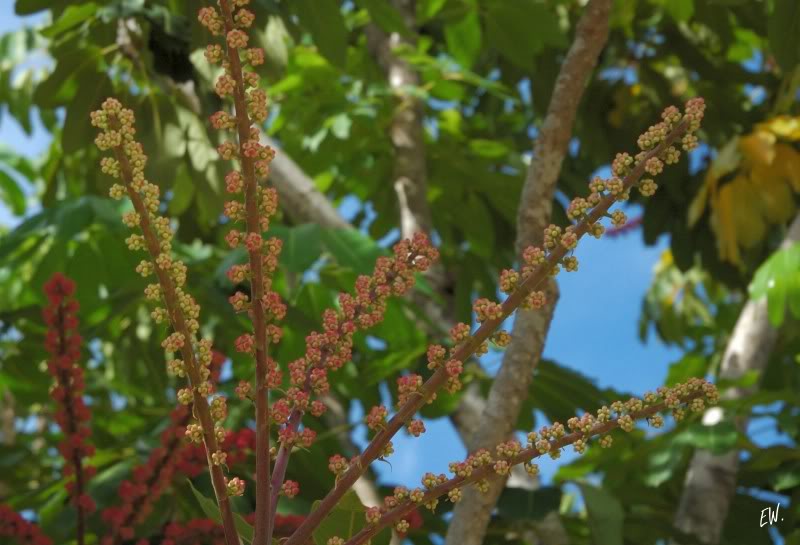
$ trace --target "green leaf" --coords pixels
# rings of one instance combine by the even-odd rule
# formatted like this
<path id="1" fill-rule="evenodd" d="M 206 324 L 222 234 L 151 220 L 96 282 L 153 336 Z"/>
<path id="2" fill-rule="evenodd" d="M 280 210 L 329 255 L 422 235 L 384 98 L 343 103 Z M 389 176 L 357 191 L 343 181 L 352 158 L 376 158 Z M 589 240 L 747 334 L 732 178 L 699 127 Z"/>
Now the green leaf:
<path id="1" fill-rule="evenodd" d="M 503 143 L 495 140 L 481 139 L 474 139 L 469 142 L 469 149 L 478 156 L 495 159 L 505 157 L 511 150 Z"/>
<path id="2" fill-rule="evenodd" d="M 708 358 L 702 354 L 698 353 L 688 353 L 679 360 L 670 366 L 665 385 L 669 387 L 673 386 L 679 383 L 685 382 L 689 377 L 704 376 L 708 368 Z"/>
<path id="3" fill-rule="evenodd" d="M 173 123 L 169 123 L 165 126 L 163 135 L 164 141 L 163 152 L 165 156 L 175 158 L 183 157 L 186 151 L 186 133 L 185 129 Z"/>
<path id="4" fill-rule="evenodd" d="M 454 23 L 447 24 L 444 30 L 445 38 L 449 52 L 458 63 L 464 68 L 471 69 L 481 51 L 482 39 L 481 27 L 477 10 L 469 10 L 462 19 Z"/>
<path id="5" fill-rule="evenodd" d="M 454 207 L 452 213 L 470 245 L 470 249 L 477 255 L 481 257 L 490 257 L 495 243 L 495 235 L 490 212 L 483 200 L 473 193 L 469 193 L 466 206 Z"/>
<path id="6" fill-rule="evenodd" d="M 551 512 L 558 512 L 562 495 L 560 487 L 547 486 L 533 490 L 528 490 L 520 488 L 505 488 L 497 504 L 500 516 L 505 519 L 526 521 L 527 520 L 540 520 Z"/>
<path id="7" fill-rule="evenodd" d="M 772 13 L 770 13 L 767 23 L 767 33 L 770 47 L 783 72 L 787 74 L 800 62 L 800 42 L 797 38 L 800 33 L 800 3 L 795 0 L 774 0 Z"/>
<path id="8" fill-rule="evenodd" d="M 73 153 L 84 147 L 88 147 L 92 141 L 95 130 L 88 121 L 90 112 L 98 108 L 103 100 L 113 94 L 113 87 L 107 75 L 95 72 L 92 77 L 80 80 L 80 86 L 68 108 L 64 124 L 61 141 L 64 154 Z"/>
<path id="9" fill-rule="evenodd" d="M 178 119 L 186 134 L 186 149 L 193 168 L 200 172 L 206 171 L 209 163 L 217 158 L 217 154 L 216 150 L 209 140 L 207 132 L 204 125 L 197 116 L 187 109 L 183 108 L 176 108 Z"/>
<path id="10" fill-rule="evenodd" d="M 375 241 L 354 229 L 346 228 L 342 229 L 327 229 L 322 231 L 321 236 L 322 243 L 325 248 L 336 260 L 340 265 L 349 267 L 359 274 L 368 274 L 372 272 L 376 258 L 385 253 L 383 249 L 379 247 Z"/>
<path id="11" fill-rule="evenodd" d="M 416 9 L 418 22 L 423 23 L 435 17 L 441 10 L 447 2 L 447 0 L 418 0 Z"/>
<path id="12" fill-rule="evenodd" d="M 365 385 L 373 385 L 395 374 L 401 370 L 408 368 L 410 364 L 426 352 L 426 348 L 423 345 L 412 349 L 400 351 L 396 350 L 392 351 L 384 357 L 378 358 L 372 358 L 368 361 L 361 372 L 361 379 Z"/>
<path id="13" fill-rule="evenodd" d="M 542 3 L 536 0 L 483 0 L 486 13 L 487 36 L 489 41 L 501 54 L 518 67 L 531 71 L 534 66 L 534 58 L 547 45 L 562 47 L 566 44 L 566 39 L 560 30 L 558 17 Z"/>
<path id="14" fill-rule="evenodd" d="M 26 210 L 26 201 L 24 193 L 17 183 L 15 179 L 4 170 L 0 169 L 0 199 L 9 206 L 14 215 L 20 216 L 24 214 Z"/>
<path id="15" fill-rule="evenodd" d="M 383 30 L 388 33 L 396 33 L 409 38 L 412 34 L 406 25 L 402 15 L 391 3 L 384 0 L 357 0 L 357 3 L 367 11 L 372 21 Z"/>
<path id="16" fill-rule="evenodd" d="M 592 543 L 596 545 L 623 545 L 623 531 L 624 511 L 621 503 L 617 498 L 605 490 L 585 483 L 578 483 L 586 505 Z"/>
<path id="17" fill-rule="evenodd" d="M 282 240 L 283 244 L 280 256 L 280 263 L 286 267 L 290 272 L 303 273 L 315 262 L 319 259 L 322 250 L 321 241 L 322 230 L 318 224 L 307 223 L 291 227 L 276 225 L 271 227 L 267 235 L 276 237 Z"/>
<path id="18" fill-rule="evenodd" d="M 326 120 L 325 126 L 330 128 L 332 134 L 337 138 L 341 140 L 344 140 L 348 138 L 350 134 L 350 130 L 352 123 L 350 116 L 345 113 L 340 113 Z"/>
<path id="19" fill-rule="evenodd" d="M 367 524 L 365 514 L 367 509 L 363 505 L 354 491 L 349 490 L 323 520 L 313 533 L 313 540 L 316 545 L 327 545 L 328 540 L 333 537 L 338 537 L 347 540 L 357 533 Z M 384 530 L 371 540 L 372 545 L 388 545 L 391 535 L 388 530 Z M 316 501 L 312 507 L 312 512 L 319 507 L 320 501 Z"/>
<path id="20" fill-rule="evenodd" d="M 321 285 L 316 283 L 308 283 L 301 286 L 294 305 L 296 309 L 302 311 L 315 323 L 317 322 L 324 311 L 332 306 L 331 292 Z"/>
<path id="21" fill-rule="evenodd" d="M 778 327 L 783 323 L 787 305 L 794 316 L 800 318 L 800 242 L 791 246 L 777 251 L 759 267 L 749 287 L 750 297 L 755 300 L 766 295 L 769 319 L 773 326 Z"/>
<path id="22" fill-rule="evenodd" d="M 776 491 L 781 491 L 797 487 L 800 483 L 800 463 L 796 463 L 791 466 L 779 469 L 769 478 L 773 485 L 773 486 Z"/>
<path id="23" fill-rule="evenodd" d="M 93 3 L 68 6 L 59 18 L 51 25 L 41 30 L 41 34 L 48 38 L 52 38 L 92 18 L 97 13 L 97 5 Z"/>
<path id="24" fill-rule="evenodd" d="M 306 28 L 310 33 L 321 54 L 330 62 L 338 68 L 344 69 L 346 64 L 347 32 L 344 19 L 340 11 L 340 3 L 336 0 L 294 0 L 291 5 L 302 26 Z"/>
<path id="25" fill-rule="evenodd" d="M 218 505 L 214 500 L 207 498 L 194 487 L 191 480 L 187 480 L 192 492 L 199 503 L 205 515 L 216 522 L 221 524 L 221 517 Z M 253 537 L 253 528 L 244 519 L 241 515 L 234 513 L 234 520 L 237 532 L 242 540 L 248 543 L 252 543 Z"/>
<path id="26" fill-rule="evenodd" d="M 37 174 L 29 159 L 4 146 L 0 145 L 0 164 L 4 164 L 14 171 L 16 171 L 25 177 L 31 183 L 37 176 Z"/>
<path id="27" fill-rule="evenodd" d="M 694 0 L 666 0 L 664 4 L 664 8 L 667 13 L 669 13 L 672 18 L 679 22 L 685 22 L 689 20 L 694 13 Z"/>
<path id="28" fill-rule="evenodd" d="M 678 434 L 674 440 L 675 444 L 691 445 L 697 448 L 710 451 L 714 454 L 723 454 L 731 450 L 736 445 L 739 434 L 738 430 L 733 422 L 723 420 L 715 425 L 707 426 L 700 423 L 693 423 L 684 431 Z"/>
<path id="29" fill-rule="evenodd" d="M 174 216 L 180 215 L 188 208 L 191 203 L 195 193 L 195 185 L 188 172 L 186 165 L 182 161 L 175 173 L 175 182 L 172 188 L 172 197 L 168 205 L 169 213 Z"/>
<path id="30" fill-rule="evenodd" d="M 14 5 L 14 10 L 17 15 L 29 15 L 41 11 L 60 7 L 67 4 L 73 0 L 18 0 Z"/>

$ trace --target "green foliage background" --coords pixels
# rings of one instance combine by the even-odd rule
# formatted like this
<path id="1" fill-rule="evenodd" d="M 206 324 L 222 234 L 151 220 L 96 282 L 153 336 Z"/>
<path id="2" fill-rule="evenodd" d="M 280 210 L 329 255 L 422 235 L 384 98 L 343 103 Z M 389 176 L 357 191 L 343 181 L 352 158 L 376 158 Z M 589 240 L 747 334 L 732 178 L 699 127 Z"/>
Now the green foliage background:
<path id="1" fill-rule="evenodd" d="M 233 352 L 233 340 L 247 325 L 225 301 L 233 288 L 223 272 L 244 255 L 223 249 L 227 225 L 220 221 L 225 168 L 216 158 L 217 137 L 204 117 L 220 108 L 202 52 L 206 39 L 195 18 L 196 2 L 185 0 L 16 0 L 18 15 L 50 11 L 49 24 L 0 37 L 0 105 L 29 132 L 36 114 L 55 138 L 41 160 L 29 160 L 6 149 L 0 150 L 0 197 L 17 216 L 27 212 L 20 178 L 34 188 L 39 207 L 0 240 L 0 391 L 11 392 L 19 430 L 13 443 L 0 446 L 0 498 L 18 509 L 34 509 L 45 530 L 63 544 L 74 534 L 55 452 L 57 429 L 32 426 L 50 415 L 49 380 L 43 369 L 42 282 L 57 269 L 78 280 L 82 333 L 91 343 L 87 391 L 94 408 L 92 424 L 99 471 L 90 491 L 102 503 L 111 501 L 120 480 L 153 447 L 175 401 L 160 345 L 162 329 L 151 322 L 141 294 L 145 283 L 134 271 L 138 258 L 125 248 L 120 204 L 106 198 L 112 180 L 101 174 L 88 115 L 106 96 L 115 95 L 136 112 L 140 138 L 150 156 L 149 177 L 161 186 L 169 213 L 178 221 L 177 251 L 189 267 L 189 283 L 203 310 L 204 329 L 232 362 L 233 377 L 250 377 L 253 362 Z M 318 315 L 396 239 L 399 219 L 391 178 L 393 153 L 386 135 L 394 108 L 394 94 L 365 45 L 364 27 L 368 24 L 419 38 L 400 55 L 421 73 L 421 85 L 407 90 L 425 100 L 429 201 L 458 319 L 468 321 L 475 296 L 496 296 L 498 270 L 512 266 L 516 209 L 531 146 L 583 3 L 569 0 L 419 0 L 414 31 L 382 0 L 252 0 L 259 24 L 256 42 L 268 52 L 263 81 L 273 105 L 265 128 L 314 180 L 315 186 L 337 205 L 352 195 L 362 204 L 351 223 L 361 230 L 332 231 L 284 218 L 271 231 L 285 241 L 276 288 L 292 305 L 275 358 L 285 363 L 303 354 L 305 334 L 319 326 Z M 574 132 L 575 141 L 560 176 L 555 222 L 566 224 L 563 202 L 583 192 L 586 180 L 620 149 L 627 149 L 665 106 L 700 94 L 709 103 L 702 136 L 708 146 L 662 175 L 658 194 L 644 205 L 643 234 L 648 244 L 667 233 L 672 248 L 643 304 L 641 335 L 654 323 L 661 339 L 685 349 L 685 357 L 671 368 L 668 382 L 714 373 L 755 271 L 778 246 L 784 226 L 776 226 L 748 254 L 742 268 L 720 261 L 708 212 L 690 229 L 686 212 L 717 149 L 771 115 L 798 70 L 800 9 L 794 0 L 616 0 L 610 38 L 582 102 Z M 796 329 L 786 327 L 768 367 L 757 394 L 731 408 L 734 414 L 760 414 L 788 436 L 787 446 L 759 449 L 728 422 L 709 428 L 694 421 L 653 437 L 640 431 L 618 438 L 612 450 L 594 450 L 560 470 L 554 484 L 534 492 L 509 490 L 501 500 L 488 537 L 491 543 L 523 543 L 531 521 L 557 509 L 574 543 L 654 544 L 675 534 L 671 524 L 692 448 L 747 451 L 723 542 L 746 545 L 765 542 L 755 516 L 764 500 L 750 490 L 775 493 L 791 502 L 784 522 L 776 527 L 790 543 L 799 544 L 800 456 L 797 449 L 800 375 Z M 382 325 L 356 339 L 355 359 L 336 376 L 335 393 L 344 404 L 376 405 L 398 370 L 424 370 L 424 350 L 429 340 L 416 325 L 426 318 L 409 302 L 392 302 Z M 553 362 L 540 364 L 519 429 L 530 429 L 537 414 L 560 420 L 623 396 Z M 794 322 L 800 299 L 796 248 L 787 256 L 771 258 L 757 275 L 751 294 L 768 296 L 774 320 Z M 333 484 L 326 458 L 340 449 L 336 435 L 320 428 L 321 444 L 293 459 L 293 479 L 302 475 L 303 495 L 284 508 L 303 514 Z M 164 497 L 145 528 L 154 531 L 169 517 L 203 516 L 186 483 L 175 483 L 174 493 Z M 428 543 L 445 529 L 445 502 L 423 531 L 410 535 L 414 543 Z M 457 405 L 458 396 L 440 395 L 424 416 L 441 419 Z M 14 69 L 40 49 L 54 60 L 50 68 Z M 582 479 L 583 510 L 562 483 Z M 234 404 L 232 426 L 249 424 L 248 408 Z M 475 365 L 470 376 L 487 392 L 490 378 Z M 800 113 L 791 87 L 787 115 Z M 585 478 L 602 475 L 602 486 L 590 486 Z M 236 381 L 228 380 L 221 388 L 231 394 Z M 197 479 L 198 490 L 208 492 L 208 482 Z M 249 496 L 237 506 L 247 513 Z"/>

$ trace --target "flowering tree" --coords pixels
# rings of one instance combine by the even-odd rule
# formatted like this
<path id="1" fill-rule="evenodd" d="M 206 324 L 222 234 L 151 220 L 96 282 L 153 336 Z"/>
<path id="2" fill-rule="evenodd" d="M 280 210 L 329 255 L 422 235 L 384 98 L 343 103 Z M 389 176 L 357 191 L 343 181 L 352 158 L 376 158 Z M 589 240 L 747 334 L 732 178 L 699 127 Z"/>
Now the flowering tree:
<path id="1" fill-rule="evenodd" d="M 236 350 L 255 359 L 255 382 L 244 376 L 236 388 L 237 402 L 254 406 L 255 434 L 243 437 L 225 429 L 229 400 L 217 391 L 215 365 L 223 356 L 214 353 L 211 340 L 201 335 L 200 307 L 187 289 L 187 265 L 172 253 L 173 228 L 161 205 L 159 186 L 146 179 L 147 154 L 136 138 L 134 113 L 114 98 L 106 99 L 90 120 L 100 131 L 95 144 L 111 154 L 100 161 L 103 172 L 119 180 L 109 191 L 112 199 L 128 198 L 134 208 L 123 215 L 123 223 L 136 231 L 125 240 L 130 250 L 148 252 L 135 270 L 144 277 L 156 277 L 145 289 L 145 298 L 157 302 L 150 318 L 169 327 L 162 344 L 169 374 L 186 379 L 186 386 L 176 391 L 180 407 L 173 412 L 171 426 L 162 432 L 163 445 L 119 487 L 120 506 L 103 507 L 106 535 L 94 535 L 106 545 L 137 539 L 136 543 L 149 543 L 150 534 L 139 528 L 177 471 L 192 475 L 199 464 L 186 468 L 189 455 L 179 435 L 200 446 L 212 484 L 214 500 L 197 495 L 212 522 L 173 522 L 160 532 L 160 543 L 181 543 L 210 538 L 230 545 L 271 543 L 282 523 L 277 514 L 281 495 L 291 499 L 299 493 L 299 483 L 285 478 L 293 450 L 314 448 L 316 433 L 306 418 L 323 416 L 332 373 L 352 359 L 354 334 L 380 324 L 390 298 L 405 295 L 440 256 L 422 231 L 394 245 L 392 257 L 378 257 L 372 275 L 357 276 L 354 294 L 341 292 L 336 306 L 323 311 L 323 330 L 307 335 L 305 355 L 290 362 L 278 362 L 268 354 L 282 339 L 287 305 L 272 287 L 282 245 L 280 238 L 268 237 L 271 218 L 278 210 L 277 192 L 267 182 L 276 150 L 260 142 L 258 125 L 268 118 L 268 101 L 254 69 L 264 62 L 264 51 L 249 47 L 247 30 L 255 19 L 243 0 L 219 2 L 219 9 L 207 6 L 199 11 L 198 20 L 225 43 L 206 47 L 205 60 L 224 69 L 215 82 L 218 97 L 232 99 L 233 111 L 220 110 L 209 118 L 214 128 L 234 134 L 218 146 L 219 156 L 236 165 L 225 177 L 225 188 L 232 198 L 223 208 L 232 226 L 224 238 L 230 248 L 246 248 L 247 262 L 229 266 L 227 277 L 241 288 L 228 298 L 234 312 L 246 314 L 251 325 L 235 341 Z M 671 106 L 638 140 L 638 154 L 619 153 L 613 162 L 611 178 L 591 180 L 588 197 L 575 197 L 566 212 L 572 223 L 564 229 L 552 224 L 544 230 L 542 247 L 526 247 L 520 269 L 504 269 L 498 282 L 505 297 L 501 302 L 479 297 L 472 306 L 478 328 L 462 322 L 452 327 L 447 345 L 430 344 L 427 351 L 429 376 L 411 373 L 397 377 L 397 406 L 376 405 L 369 410 L 365 423 L 374 434 L 365 450 L 349 458 L 334 454 L 328 465 L 336 478 L 330 490 L 285 537 L 288 545 L 316 542 L 331 545 L 354 545 L 376 539 L 392 528 L 401 536 L 409 531 L 413 514 L 419 506 L 434 510 L 443 496 L 455 504 L 469 485 L 487 491 L 490 481 L 522 464 L 530 476 L 539 473 L 534 459 L 546 454 L 555 459 L 567 445 L 582 453 L 595 435 L 601 447 L 612 445 L 611 430 L 633 431 L 636 420 L 645 419 L 655 428 L 664 425 L 660 411 L 668 410 L 680 421 L 688 408 L 696 413 L 717 400 L 716 388 L 701 379 L 602 407 L 595 415 L 588 412 L 528 434 L 526 446 L 515 439 L 501 443 L 492 451 L 480 449 L 449 465 L 453 476 L 424 474 L 420 489 L 396 488 L 381 505 L 365 508 L 351 496 L 352 487 L 373 463 L 393 455 L 392 437 L 403 428 L 417 437 L 426 431 L 417 413 L 441 391 L 458 392 L 467 358 L 487 353 L 490 342 L 504 348 L 512 338 L 499 327 L 517 308 L 536 310 L 546 305 L 546 293 L 538 289 L 547 278 L 579 268 L 573 252 L 584 235 L 603 236 L 605 216 L 618 228 L 627 223 L 624 212 L 610 208 L 636 188 L 645 196 L 653 195 L 663 166 L 678 162 L 681 149 L 693 150 L 705 107 L 702 99 L 691 99 L 683 112 Z M 44 311 L 51 371 L 56 383 L 51 395 L 59 406 L 55 419 L 65 436 L 61 444 L 67 490 L 77 516 L 76 540 L 81 545 L 89 539 L 85 522 L 96 506 L 86 487 L 94 472 L 84 459 L 93 454 L 88 423 L 90 412 L 82 398 L 83 385 L 74 282 L 58 273 L 44 287 L 51 305 Z M 255 464 L 253 504 L 246 520 L 236 513 L 231 498 L 244 496 L 247 477 L 235 476 L 235 463 L 243 443 L 254 452 Z M 6 533 L 26 542 L 48 542 L 9 511 Z"/>
<path id="2" fill-rule="evenodd" d="M 797 471 L 783 446 L 761 450 L 745 439 L 747 418 L 764 418 L 758 406 L 779 399 L 788 404 L 772 415 L 792 435 L 793 337 L 778 330 L 791 297 L 797 222 L 754 280 L 749 303 L 737 292 L 782 237 L 774 236 L 796 211 L 791 193 L 800 187 L 797 118 L 791 117 L 796 84 L 789 0 L 769 3 L 769 45 L 748 6 L 731 7 L 727 20 L 693 1 L 624 10 L 609 0 L 552 3 L 524 0 L 219 2 L 185 19 L 178 1 L 16 1 L 19 14 L 51 9 L 54 21 L 35 35 L 23 30 L 0 38 L 0 100 L 24 127 L 26 106 L 34 103 L 55 139 L 41 164 L 0 151 L 0 197 L 17 212 L 26 208 L 6 170 L 43 181 L 43 207 L 0 241 L 0 466 L 15 468 L 0 480 L 0 536 L 24 543 L 344 543 L 429 542 L 428 533 L 445 534 L 449 544 L 470 545 L 494 541 L 560 544 L 580 540 L 616 545 L 625 542 L 656 543 L 666 539 L 752 543 L 759 538 L 739 514 L 759 512 L 740 484 L 790 493 Z M 654 323 L 660 337 L 687 350 L 671 369 L 665 386 L 636 400 L 541 357 L 557 298 L 556 274 L 578 270 L 574 252 L 582 236 L 623 236 L 641 226 L 648 242 L 669 231 L 673 252 L 664 256 L 644 305 L 641 330 Z M 421 488 L 376 484 L 375 467 L 403 456 L 395 435 L 422 436 L 431 417 L 450 418 L 467 449 L 463 458 L 453 449 L 450 475 L 420 474 Z M 602 489 L 580 483 L 589 516 L 568 505 L 572 494 L 538 484 L 537 456 L 557 458 L 566 447 L 585 455 L 559 469 L 558 483 L 597 472 L 605 475 Z M 675 167 L 661 170 L 695 145 L 703 101 L 665 110 L 660 121 L 639 137 L 637 154 L 617 154 L 607 175 L 582 184 L 597 167 L 614 158 L 612 144 L 633 142 L 665 103 L 700 94 L 714 104 L 703 124 L 705 147 Z M 45 41 L 57 64 L 43 76 L 13 77 L 6 62 Z M 334 206 L 344 194 L 370 204 L 346 222 Z M 757 74 L 739 72 L 747 51 L 772 51 Z M 475 362 L 489 351 L 503 354 L 499 373 L 488 377 Z M 696 378 L 712 374 L 725 378 L 723 418 L 713 387 Z M 661 432 L 664 410 L 680 421 L 688 410 L 704 415 Z M 622 209 L 628 200 L 647 203 L 642 216 L 629 220 Z M 527 127 L 536 126 L 532 160 L 526 166 Z M 612 76 L 621 67 L 638 72 L 635 83 Z M 354 426 L 370 439 L 358 448 L 348 433 Z M 767 101 L 760 103 L 744 84 L 764 86 Z M 391 253 L 353 227 L 391 242 Z M 364 407 L 363 422 L 347 422 L 352 408 Z M 709 37 L 709 41 L 687 39 L 687 26 Z M 527 434 L 542 414 L 549 425 Z M 763 393 L 751 377 L 764 372 Z M 745 86 L 747 108 L 736 101 Z"/>

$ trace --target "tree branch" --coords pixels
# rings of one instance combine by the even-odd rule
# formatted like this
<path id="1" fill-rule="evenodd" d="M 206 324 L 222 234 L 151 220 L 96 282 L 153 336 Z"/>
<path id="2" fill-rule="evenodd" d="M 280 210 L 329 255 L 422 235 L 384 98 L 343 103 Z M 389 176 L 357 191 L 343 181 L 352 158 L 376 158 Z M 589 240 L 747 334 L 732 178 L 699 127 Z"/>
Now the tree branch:
<path id="1" fill-rule="evenodd" d="M 366 526 L 344 544 L 347 545 L 359 545 L 366 542 L 382 529 L 398 522 L 419 505 L 425 505 L 452 491 L 462 492 L 463 486 L 482 481 L 497 480 L 498 474 L 503 476 L 503 470 L 498 470 L 489 451 L 483 451 L 487 460 L 469 459 L 471 468 L 463 473 L 429 488 L 416 500 L 411 497 L 403 500 L 397 505 L 381 516 L 377 522 Z M 592 425 L 586 432 L 580 430 L 563 436 L 553 441 L 548 439 L 533 441 L 529 435 L 528 447 L 523 450 L 517 441 L 517 454 L 499 456 L 509 466 L 527 463 L 548 453 L 552 453 L 581 440 L 587 440 L 594 436 L 604 434 L 623 425 L 620 417 Z M 675 408 L 683 404 L 688 405 L 695 400 L 715 402 L 717 398 L 716 388 L 702 379 L 696 379 L 689 383 L 676 386 L 668 396 L 675 396 L 669 401 L 662 401 L 628 413 L 626 417 L 630 422 L 651 417 L 668 408 Z"/>
<path id="2" fill-rule="evenodd" d="M 326 228 L 348 228 L 353 227 L 342 218 L 324 194 L 318 191 L 313 181 L 291 157 L 284 151 L 279 151 L 270 165 L 270 180 L 278 193 L 281 206 L 295 222 L 300 223 L 312 222 Z M 277 142 L 270 137 L 262 134 L 261 138 L 266 144 L 275 149 L 281 148 Z"/>
<path id="3" fill-rule="evenodd" d="M 523 188 L 518 212 L 516 250 L 519 257 L 527 246 L 541 243 L 543 230 L 550 222 L 553 198 L 562 163 L 567 151 L 578 106 L 588 79 L 607 40 L 612 0 L 591 0 L 578 23 L 575 38 L 561 67 L 543 125 L 535 142 L 533 158 Z M 527 397 L 533 370 L 540 358 L 558 296 L 557 284 L 550 278 L 546 284 L 547 306 L 539 311 L 522 311 L 517 313 L 512 332 L 512 340 L 506 351 L 499 373 L 493 383 L 478 431 L 467 441 L 470 451 L 495 445 L 509 437 L 514 429 L 523 401 Z M 481 545 L 493 510 L 505 483 L 504 478 L 491 482 L 489 493 L 481 494 L 472 489 L 465 491 L 464 498 L 456 507 L 447 535 L 446 545 Z"/>
<path id="4" fill-rule="evenodd" d="M 582 215 L 583 219 L 571 226 L 559 242 L 555 242 L 541 262 L 528 273 L 523 272 L 523 277 L 514 290 L 481 324 L 479 328 L 450 351 L 448 358 L 462 363 L 477 352 L 507 318 L 538 288 L 551 276 L 562 261 L 583 236 L 598 227 L 598 221 L 607 215 L 611 206 L 625 195 L 639 180 L 653 161 L 660 165 L 660 159 L 673 144 L 698 128 L 704 106 L 701 99 L 687 103 L 687 115 L 682 117 L 677 113 L 677 109 L 672 113 L 682 120 L 670 121 L 671 129 L 655 148 L 637 155 L 638 161 L 632 163 L 626 176 L 621 180 L 615 179 L 614 190 L 602 196 L 597 192 L 597 203 Z M 320 502 L 317 507 L 298 528 L 284 545 L 298 545 L 305 542 L 346 493 L 373 462 L 383 455 L 390 440 L 451 378 L 446 365 L 439 365 L 429 379 L 408 395 L 407 399 L 387 423 L 378 432 L 363 452 L 336 481 L 336 485 Z"/>
<path id="5" fill-rule="evenodd" d="M 735 489 L 739 460 L 739 451 L 735 449 L 722 455 L 715 455 L 705 450 L 696 450 L 689 466 L 674 525 L 684 532 L 695 536 L 706 544 L 718 544 Z M 725 351 L 720 368 L 720 379 L 735 380 L 752 371 L 762 373 L 778 338 L 778 330 L 771 325 L 768 318 L 766 297 L 757 301 L 748 300 L 741 312 Z M 800 213 L 793 221 L 780 248 L 785 249 L 800 240 Z M 721 397 L 726 400 L 739 400 L 756 392 L 757 385 L 748 387 L 736 387 L 728 389 Z M 723 408 L 716 407 L 704 413 L 703 424 L 712 425 L 723 418 Z M 735 422 L 741 433 L 745 431 L 748 418 L 742 417 Z"/>

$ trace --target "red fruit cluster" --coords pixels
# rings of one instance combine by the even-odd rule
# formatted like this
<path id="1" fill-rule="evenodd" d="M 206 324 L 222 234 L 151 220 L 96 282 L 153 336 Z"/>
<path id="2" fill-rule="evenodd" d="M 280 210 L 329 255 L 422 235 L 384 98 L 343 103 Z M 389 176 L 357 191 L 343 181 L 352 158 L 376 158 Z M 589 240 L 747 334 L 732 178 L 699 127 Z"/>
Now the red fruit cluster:
<path id="1" fill-rule="evenodd" d="M 161 446 L 152 450 L 147 462 L 134 468 L 131 479 L 122 481 L 118 489 L 118 497 L 123 501 L 121 505 L 104 509 L 101 517 L 110 527 L 110 533 L 101 540 L 101 545 L 110 545 L 134 538 L 134 527 L 145 519 L 151 513 L 153 504 L 170 485 L 183 457 L 185 428 L 191 417 L 188 407 L 180 405 L 171 412 L 171 425 L 161 433 Z"/>
<path id="2" fill-rule="evenodd" d="M 169 486 L 176 473 L 194 477 L 207 468 L 204 451 L 199 464 L 192 456 L 195 446 L 185 442 L 185 430 L 191 419 L 191 414 L 188 406 L 178 405 L 170 415 L 171 424 L 160 434 L 161 446 L 152 450 L 146 462 L 133 468 L 131 479 L 122 481 L 118 489 L 118 496 L 122 501 L 122 505 L 103 509 L 102 519 L 111 527 L 110 533 L 101 540 L 101 545 L 110 545 L 134 538 L 134 527 L 142 522 L 151 512 L 153 505 Z M 212 354 L 211 369 L 211 380 L 216 383 L 225 356 L 215 350 Z"/>
<path id="3" fill-rule="evenodd" d="M 58 403 L 54 419 L 65 436 L 57 447 L 65 461 L 64 477 L 73 477 L 66 484 L 72 503 L 79 509 L 79 518 L 95 510 L 95 502 L 86 493 L 88 480 L 97 470 L 92 467 L 84 466 L 83 458 L 94 455 L 94 448 L 87 440 L 91 433 L 88 424 L 90 412 L 83 400 L 84 384 L 83 369 L 79 366 L 81 338 L 77 331 L 79 323 L 77 316 L 79 305 L 74 299 L 70 299 L 75 290 L 75 283 L 58 271 L 43 285 L 49 304 L 43 311 L 43 317 L 48 329 L 45 339 L 45 348 L 51 355 L 48 362 L 48 371 L 55 381 L 49 395 Z"/>
<path id="4" fill-rule="evenodd" d="M 245 428 L 240 431 L 228 431 L 224 439 L 220 444 L 220 448 L 227 454 L 225 463 L 229 466 L 233 466 L 246 460 L 248 453 L 255 450 L 255 432 L 251 429 Z M 177 462 L 177 470 L 191 478 L 195 477 L 207 471 L 207 461 L 205 445 L 201 444 L 189 444 L 184 447 L 181 458 Z"/>
<path id="5" fill-rule="evenodd" d="M 174 522 L 167 525 L 164 532 L 164 538 L 158 543 L 161 545 L 191 545 L 196 544 L 221 545 L 225 545 L 225 538 L 222 526 L 210 519 L 194 519 L 183 524 Z M 142 543 L 136 545 L 150 545 L 143 539 Z"/>
<path id="6" fill-rule="evenodd" d="M 0 538 L 10 538 L 21 545 L 52 545 L 52 540 L 43 534 L 38 526 L 26 520 L 15 511 L 6 505 L 0 503 Z M 8 541 L 2 539 L 3 544 Z"/>

